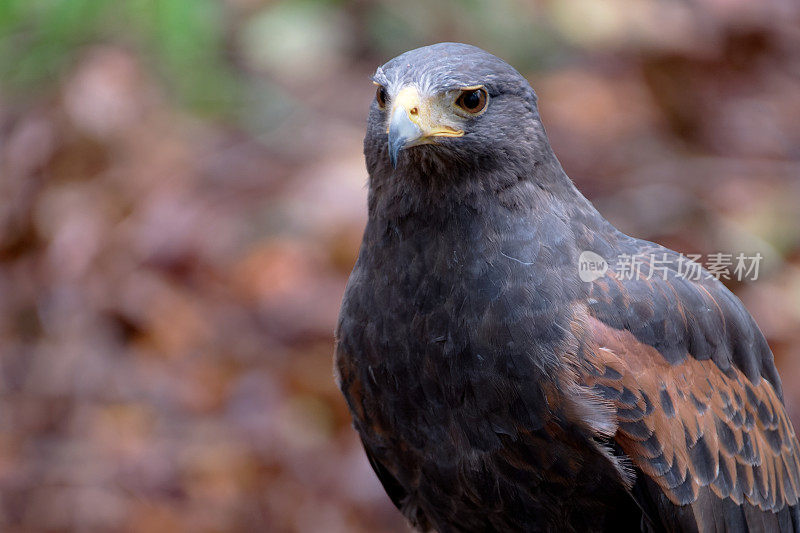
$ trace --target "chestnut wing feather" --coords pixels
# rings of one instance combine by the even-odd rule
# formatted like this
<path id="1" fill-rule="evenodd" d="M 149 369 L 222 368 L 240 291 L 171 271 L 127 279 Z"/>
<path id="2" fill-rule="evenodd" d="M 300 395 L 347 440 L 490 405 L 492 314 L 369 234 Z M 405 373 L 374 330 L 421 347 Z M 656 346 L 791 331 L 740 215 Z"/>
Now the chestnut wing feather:
<path id="1" fill-rule="evenodd" d="M 699 488 L 709 487 L 718 498 L 730 497 L 737 505 L 746 501 L 764 510 L 778 511 L 787 505 L 796 505 L 800 494 L 800 452 L 796 435 L 783 406 L 771 384 L 763 378 L 755 385 L 736 369 L 729 375 L 720 370 L 713 361 L 688 358 L 677 364 L 668 363 L 657 350 L 636 340 L 630 332 L 615 330 L 594 319 L 587 319 L 596 343 L 584 356 L 585 384 L 602 397 L 613 402 L 616 408 L 618 427 L 615 439 L 637 467 L 654 480 L 675 504 L 688 504 L 697 500 Z"/>
<path id="2" fill-rule="evenodd" d="M 639 470 L 649 478 L 674 506 L 690 505 L 690 517 L 702 531 L 717 513 L 730 515 L 730 505 L 741 507 L 742 524 L 749 527 L 761 520 L 787 530 L 800 529 L 800 446 L 783 404 L 780 383 L 767 342 L 741 303 L 720 283 L 705 274 L 698 281 L 679 276 L 679 255 L 648 243 L 639 248 L 664 254 L 674 262 L 663 278 L 640 274 L 633 280 L 622 280 L 612 274 L 593 283 L 587 299 L 576 313 L 573 327 L 580 344 L 578 363 L 584 384 L 615 408 L 618 427 L 614 439 Z"/>

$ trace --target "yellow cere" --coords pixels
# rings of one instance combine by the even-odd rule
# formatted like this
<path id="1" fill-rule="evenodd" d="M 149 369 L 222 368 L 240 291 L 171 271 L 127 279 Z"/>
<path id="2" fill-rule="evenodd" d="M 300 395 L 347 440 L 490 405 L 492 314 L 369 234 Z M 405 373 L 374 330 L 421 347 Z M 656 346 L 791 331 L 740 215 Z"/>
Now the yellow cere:
<path id="1" fill-rule="evenodd" d="M 450 103 L 437 96 L 429 97 L 422 97 L 416 87 L 410 85 L 402 88 L 391 101 L 391 113 L 387 114 L 390 118 L 398 108 L 402 107 L 406 111 L 408 118 L 422 130 L 423 138 L 432 137 L 459 137 L 464 135 L 464 131 L 449 123 L 460 118 L 452 112 Z"/>

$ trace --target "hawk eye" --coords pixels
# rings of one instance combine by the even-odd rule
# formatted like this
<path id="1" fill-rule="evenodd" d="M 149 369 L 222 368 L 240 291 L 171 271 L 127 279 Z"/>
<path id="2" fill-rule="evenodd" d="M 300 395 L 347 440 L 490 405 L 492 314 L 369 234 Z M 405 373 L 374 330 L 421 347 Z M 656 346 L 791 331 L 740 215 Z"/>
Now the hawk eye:
<path id="1" fill-rule="evenodd" d="M 471 114 L 475 114 L 479 113 L 485 109 L 487 103 L 488 97 L 486 90 L 482 88 L 477 88 L 473 89 L 467 89 L 463 90 L 457 99 L 455 104 Z"/>
<path id="2" fill-rule="evenodd" d="M 387 94 L 386 90 L 382 85 L 378 85 L 376 92 L 376 99 L 378 106 L 382 109 L 386 107 Z"/>

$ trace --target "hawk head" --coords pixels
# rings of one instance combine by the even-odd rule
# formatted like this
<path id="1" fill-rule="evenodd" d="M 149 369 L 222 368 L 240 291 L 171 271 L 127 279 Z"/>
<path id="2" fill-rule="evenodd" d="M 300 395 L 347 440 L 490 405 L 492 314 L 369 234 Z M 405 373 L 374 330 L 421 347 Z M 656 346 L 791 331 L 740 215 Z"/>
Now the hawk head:
<path id="1" fill-rule="evenodd" d="M 530 172 L 530 165 L 552 154 L 538 114 L 535 93 L 526 80 L 512 67 L 500 59 L 474 46 L 457 43 L 441 43 L 406 52 L 379 67 L 372 78 L 376 86 L 376 95 L 370 109 L 365 145 L 367 165 L 371 175 L 391 173 L 404 174 L 422 170 L 432 179 L 437 175 L 460 176 L 477 171 L 489 171 L 500 168 Z"/>

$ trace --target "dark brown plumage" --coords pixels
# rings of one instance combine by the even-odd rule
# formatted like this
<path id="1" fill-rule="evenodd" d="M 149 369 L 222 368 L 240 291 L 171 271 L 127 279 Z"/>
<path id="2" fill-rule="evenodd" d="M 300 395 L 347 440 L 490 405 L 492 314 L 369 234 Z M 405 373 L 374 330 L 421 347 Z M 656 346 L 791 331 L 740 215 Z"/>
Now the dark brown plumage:
<path id="1" fill-rule="evenodd" d="M 766 340 L 739 300 L 706 272 L 696 281 L 681 275 L 681 255 L 623 234 L 611 226 L 572 185 L 552 152 L 537 112 L 535 93 L 517 72 L 495 57 L 468 45 L 446 43 L 407 52 L 377 70 L 378 98 L 371 108 L 364 151 L 370 176 L 369 217 L 359 257 L 348 284 L 337 329 L 336 372 L 371 464 L 394 502 L 415 527 L 440 531 L 800 531 L 800 448 L 783 405 L 780 381 Z M 624 279 L 614 273 L 618 257 L 657 254 L 665 275 Z M 578 257 L 589 250 L 609 261 L 609 271 L 592 282 L 578 277 Z"/>

